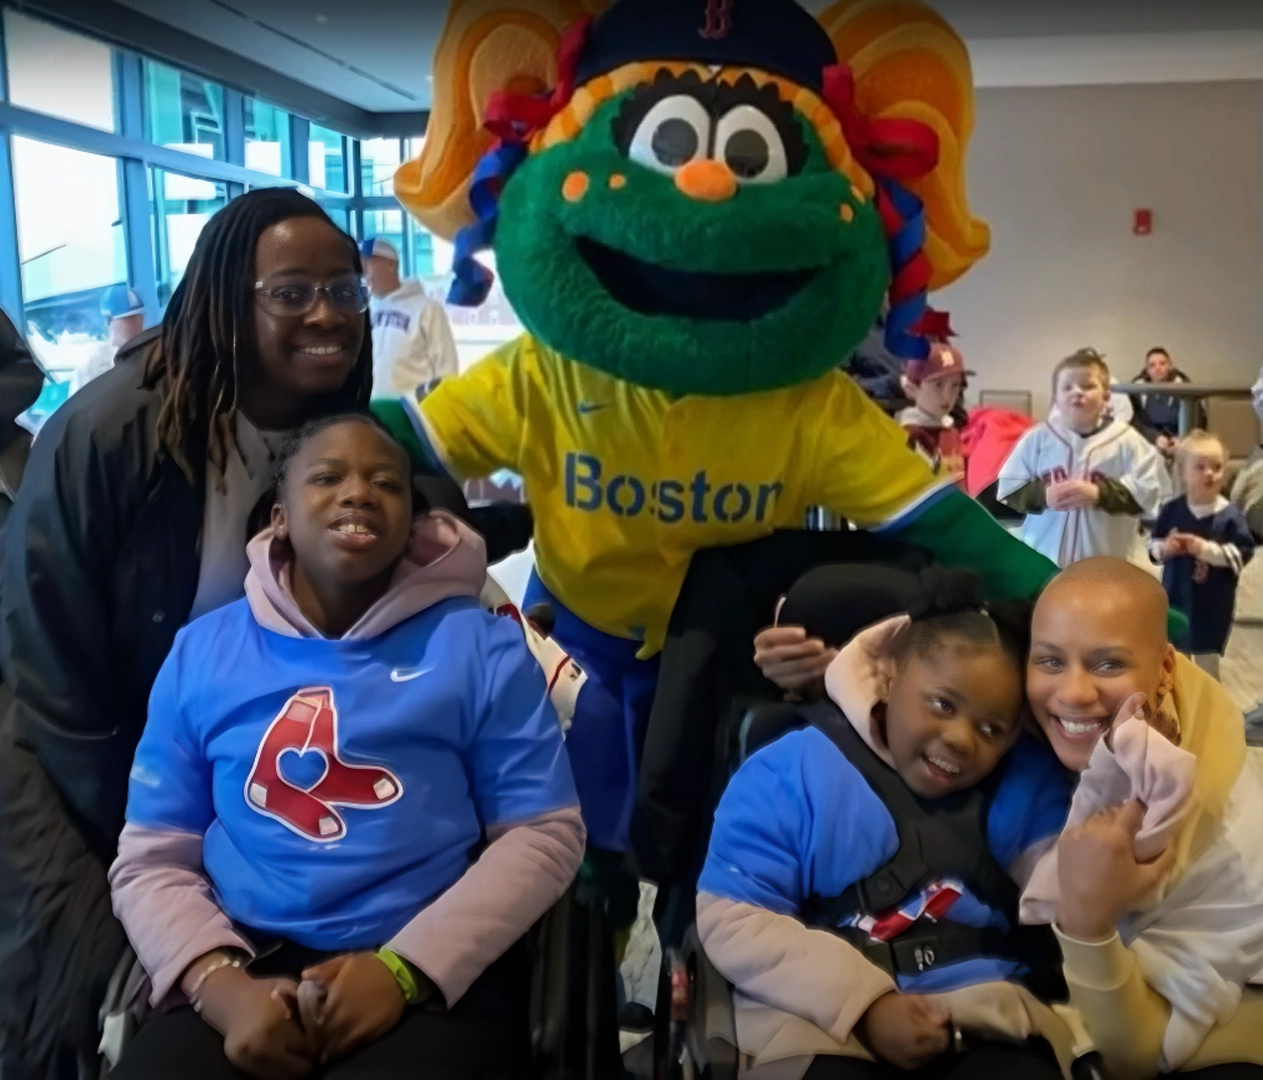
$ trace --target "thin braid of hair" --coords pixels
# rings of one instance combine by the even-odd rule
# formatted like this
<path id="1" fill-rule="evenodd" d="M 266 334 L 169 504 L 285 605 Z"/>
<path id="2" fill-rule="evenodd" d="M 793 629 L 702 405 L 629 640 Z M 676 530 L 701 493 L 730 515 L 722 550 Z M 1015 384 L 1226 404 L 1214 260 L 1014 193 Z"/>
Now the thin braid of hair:
<path id="1" fill-rule="evenodd" d="M 158 423 L 158 441 L 193 485 L 204 456 L 218 473 L 217 482 L 222 485 L 230 447 L 235 444 L 243 345 L 251 341 L 254 297 L 252 273 L 257 242 L 264 231 L 281 221 L 305 217 L 317 218 L 337 228 L 316 203 L 292 189 L 261 189 L 236 198 L 210 221 L 200 235 L 184 277 L 174 293 L 163 321 L 160 347 L 151 351 L 146 368 L 146 382 L 150 387 L 166 381 Z M 371 340 L 366 321 L 364 337 L 354 371 L 336 400 L 326 403 L 330 408 L 364 407 L 370 398 L 372 381 Z M 357 274 L 362 269 L 353 239 L 345 237 Z"/>

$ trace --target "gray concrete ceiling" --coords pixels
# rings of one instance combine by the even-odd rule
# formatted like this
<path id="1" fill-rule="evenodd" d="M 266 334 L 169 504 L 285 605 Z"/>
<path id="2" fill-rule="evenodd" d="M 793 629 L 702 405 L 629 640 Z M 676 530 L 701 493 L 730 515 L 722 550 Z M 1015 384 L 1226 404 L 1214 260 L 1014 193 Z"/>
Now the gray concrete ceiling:
<path id="1" fill-rule="evenodd" d="M 1022 71 L 1035 70 L 1034 85 L 1099 81 L 1115 69 L 1131 73 L 1118 81 L 1184 81 L 1209 77 L 1263 77 L 1263 0 L 932 0 L 972 46 L 981 85 L 1022 85 Z M 429 108 L 431 57 L 444 20 L 445 5 L 439 0 L 120 0 L 124 5 L 371 112 L 413 112 Z M 1252 50 L 1258 46 L 1258 73 L 1250 72 Z M 822 9 L 828 0 L 803 0 L 809 8 Z"/>

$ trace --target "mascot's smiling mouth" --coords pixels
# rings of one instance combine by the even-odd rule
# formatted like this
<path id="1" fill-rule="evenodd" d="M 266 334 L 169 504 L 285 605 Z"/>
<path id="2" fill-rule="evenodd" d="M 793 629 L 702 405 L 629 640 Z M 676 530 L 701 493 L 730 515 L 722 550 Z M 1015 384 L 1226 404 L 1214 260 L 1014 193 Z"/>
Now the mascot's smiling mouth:
<path id="1" fill-rule="evenodd" d="M 819 271 L 815 269 L 784 272 L 733 274 L 673 270 L 648 263 L 586 237 L 578 237 L 575 241 L 577 252 L 613 300 L 639 315 L 680 317 L 703 321 L 753 322 L 784 307 L 814 280 Z"/>

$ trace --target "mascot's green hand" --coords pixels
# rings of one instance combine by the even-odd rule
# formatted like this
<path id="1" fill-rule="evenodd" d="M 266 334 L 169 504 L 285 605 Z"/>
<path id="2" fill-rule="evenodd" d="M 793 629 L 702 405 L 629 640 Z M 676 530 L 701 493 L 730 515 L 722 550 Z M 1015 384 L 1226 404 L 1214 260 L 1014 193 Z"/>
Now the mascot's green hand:
<path id="1" fill-rule="evenodd" d="M 415 410 L 411 412 L 403 397 L 374 399 L 370 404 L 370 410 L 391 432 L 407 451 L 416 470 L 425 473 L 439 473 L 444 471 L 436 460 L 429 446 L 419 437 L 415 425 Z"/>
<path id="2" fill-rule="evenodd" d="M 944 565 L 968 567 L 979 573 L 989 596 L 996 600 L 1034 597 L 1057 572 L 1056 565 L 1004 530 L 983 507 L 962 492 L 954 491 L 939 500 L 897 534 L 899 539 L 925 549 Z M 1188 621 L 1183 613 L 1171 609 L 1168 618 L 1168 633 L 1174 639 L 1188 629 Z"/>
<path id="3" fill-rule="evenodd" d="M 981 576 L 988 596 L 993 600 L 1033 598 L 1057 572 L 1057 566 L 1003 529 L 982 506 L 960 491 L 951 491 L 928 508 L 897 534 L 899 539 L 923 548 L 945 565 L 972 569 Z"/>

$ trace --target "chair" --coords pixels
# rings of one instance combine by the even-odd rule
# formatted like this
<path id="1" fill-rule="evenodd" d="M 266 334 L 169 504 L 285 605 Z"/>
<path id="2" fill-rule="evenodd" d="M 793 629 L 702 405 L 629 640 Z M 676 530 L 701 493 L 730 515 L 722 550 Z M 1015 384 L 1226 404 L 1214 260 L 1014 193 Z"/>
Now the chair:
<path id="1" fill-rule="evenodd" d="M 979 405 L 1006 409 L 1028 417 L 1033 417 L 1033 394 L 1028 391 L 998 390 L 981 390 L 979 394 Z"/>
<path id="2" fill-rule="evenodd" d="M 1251 401 L 1243 399 L 1211 398 L 1205 402 L 1207 429 L 1222 441 L 1230 461 L 1243 463 L 1263 444 L 1263 424 L 1255 412 Z"/>
<path id="3" fill-rule="evenodd" d="M 584 901 L 581 883 L 575 883 L 529 932 L 526 941 L 532 960 L 532 985 L 530 1007 L 530 1035 L 536 1080 L 601 1080 L 621 1074 L 616 1018 L 611 1009 L 606 1015 L 607 987 L 613 985 L 615 965 L 608 944 L 611 936 L 603 913 Z M 149 980 L 130 946 L 117 964 L 99 1014 L 102 1032 L 100 1077 L 105 1080 L 148 1013 Z"/>

